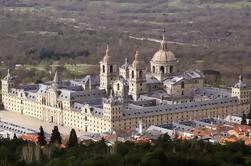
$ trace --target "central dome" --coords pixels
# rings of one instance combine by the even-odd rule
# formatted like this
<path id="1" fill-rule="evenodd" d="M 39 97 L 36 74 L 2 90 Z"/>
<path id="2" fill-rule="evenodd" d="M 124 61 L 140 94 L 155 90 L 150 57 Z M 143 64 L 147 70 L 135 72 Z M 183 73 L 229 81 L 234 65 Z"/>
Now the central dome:
<path id="1" fill-rule="evenodd" d="M 162 42 L 161 40 L 161 45 L 160 50 L 157 51 L 154 55 L 151 61 L 157 63 L 167 63 L 171 61 L 175 61 L 177 60 L 173 52 L 169 51 L 168 51 L 167 47 L 167 43 L 164 39 L 164 36 Z"/>
<path id="2" fill-rule="evenodd" d="M 160 50 L 156 52 L 153 57 L 151 61 L 157 63 L 167 63 L 171 61 L 175 61 L 177 60 L 173 52 L 165 50 Z"/>

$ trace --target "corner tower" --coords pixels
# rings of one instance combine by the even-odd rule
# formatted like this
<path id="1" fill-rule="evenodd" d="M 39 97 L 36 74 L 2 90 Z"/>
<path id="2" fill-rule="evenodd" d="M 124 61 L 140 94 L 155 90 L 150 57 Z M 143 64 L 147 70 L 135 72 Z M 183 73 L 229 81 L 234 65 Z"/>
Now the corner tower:
<path id="1" fill-rule="evenodd" d="M 9 101 L 8 100 L 7 98 L 9 91 L 10 93 L 11 88 L 14 88 L 15 86 L 15 80 L 13 76 L 11 76 L 9 69 L 8 72 L 6 76 L 1 80 L 2 92 L 2 102 L 5 107 L 5 103 Z"/>
<path id="2" fill-rule="evenodd" d="M 11 88 L 13 88 L 15 85 L 15 80 L 13 76 L 11 75 L 9 69 L 8 72 L 6 76 L 1 80 L 2 84 L 2 95 L 5 95 L 9 93 Z"/>
<path id="3" fill-rule="evenodd" d="M 249 88 L 248 87 L 243 81 L 243 76 L 241 75 L 239 76 L 239 80 L 232 88 L 232 96 L 234 97 L 238 97 L 239 101 L 243 104 L 247 103 L 248 104 L 250 103 L 251 89 Z"/>
<path id="4" fill-rule="evenodd" d="M 100 62 L 100 87 L 101 89 L 105 89 L 107 93 L 110 91 L 112 83 L 116 78 L 117 76 L 117 64 L 113 61 L 111 56 L 109 54 L 109 45 L 107 45 L 106 53 L 102 60 Z"/>
<path id="5" fill-rule="evenodd" d="M 165 39 L 165 35 L 163 32 L 163 38 L 161 42 L 160 48 L 154 55 L 150 62 L 151 68 L 151 73 L 160 81 L 162 81 L 169 76 L 173 75 L 177 70 L 176 68 L 177 64 L 178 61 L 173 52 L 169 51 L 167 46 L 167 42 Z"/>

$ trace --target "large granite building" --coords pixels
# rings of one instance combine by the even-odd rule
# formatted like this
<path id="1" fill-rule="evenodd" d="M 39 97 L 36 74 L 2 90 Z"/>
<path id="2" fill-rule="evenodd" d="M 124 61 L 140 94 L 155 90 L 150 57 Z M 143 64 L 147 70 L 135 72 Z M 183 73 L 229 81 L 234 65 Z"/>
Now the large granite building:
<path id="1" fill-rule="evenodd" d="M 199 70 L 190 70 L 182 73 L 178 72 L 177 65 L 178 61 L 173 52 L 169 51 L 164 36 L 159 49 L 154 55 L 150 62 L 150 71 L 145 70 L 148 65 L 143 57 L 138 50 L 135 53 L 135 58 L 131 65 L 126 59 L 124 63 L 120 68 L 109 51 L 109 46 L 107 46 L 106 54 L 100 62 L 100 73 L 99 77 L 92 76 L 88 75 L 82 79 L 74 80 L 61 80 L 59 75 L 56 71 L 53 81 L 34 85 L 24 85 L 18 84 L 8 71 L 7 77 L 2 79 L 2 100 L 4 107 L 7 111 L 11 111 L 40 119 L 48 122 L 71 127 L 89 132 L 100 132 L 113 131 L 122 132 L 132 130 L 141 124 L 143 129 L 147 129 L 150 125 L 158 125 L 187 120 L 199 119 L 211 117 L 219 117 L 223 118 L 236 113 L 248 112 L 250 108 L 250 96 L 251 92 L 247 85 L 243 83 L 243 79 L 241 75 L 238 82 L 232 87 L 232 91 L 210 87 L 204 87 L 204 76 Z"/>

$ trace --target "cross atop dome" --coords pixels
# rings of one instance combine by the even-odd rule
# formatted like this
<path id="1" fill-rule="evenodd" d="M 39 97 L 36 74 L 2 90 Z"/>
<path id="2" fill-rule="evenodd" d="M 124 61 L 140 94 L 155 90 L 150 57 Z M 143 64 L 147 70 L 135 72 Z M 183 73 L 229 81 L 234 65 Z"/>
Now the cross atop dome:
<path id="1" fill-rule="evenodd" d="M 167 51 L 167 41 L 165 39 L 165 29 L 164 27 L 163 33 L 163 37 L 161 43 L 160 49 L 164 51 Z"/>

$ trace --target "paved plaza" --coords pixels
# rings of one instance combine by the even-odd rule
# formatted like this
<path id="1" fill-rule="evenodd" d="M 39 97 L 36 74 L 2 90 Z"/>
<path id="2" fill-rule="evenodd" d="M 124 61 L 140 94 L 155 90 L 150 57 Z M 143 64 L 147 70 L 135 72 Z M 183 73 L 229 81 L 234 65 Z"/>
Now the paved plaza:
<path id="1" fill-rule="evenodd" d="M 38 131 L 39 131 L 39 127 L 42 126 L 45 132 L 49 134 L 51 134 L 52 130 L 55 125 L 56 124 L 45 122 L 41 120 L 27 116 L 12 112 L 8 111 L 0 111 L 0 120 L 6 122 L 12 123 L 20 126 Z M 58 126 L 60 133 L 64 136 L 69 135 L 71 128 L 63 126 Z M 80 135 L 84 133 L 76 129 L 76 131 L 79 137 Z"/>

